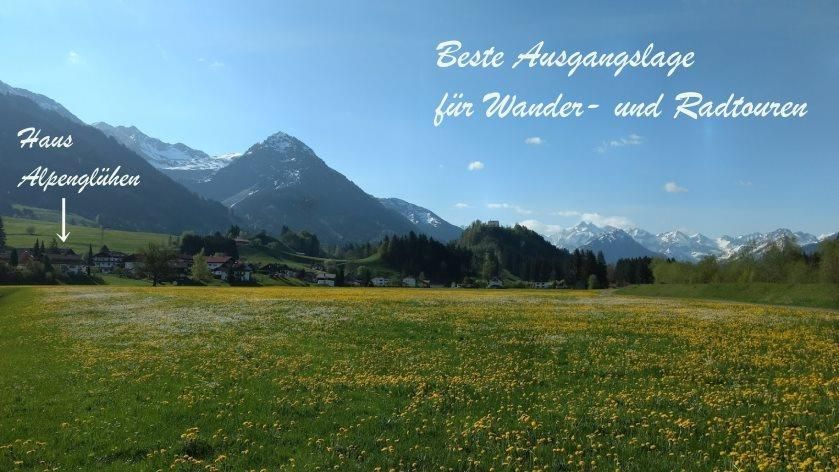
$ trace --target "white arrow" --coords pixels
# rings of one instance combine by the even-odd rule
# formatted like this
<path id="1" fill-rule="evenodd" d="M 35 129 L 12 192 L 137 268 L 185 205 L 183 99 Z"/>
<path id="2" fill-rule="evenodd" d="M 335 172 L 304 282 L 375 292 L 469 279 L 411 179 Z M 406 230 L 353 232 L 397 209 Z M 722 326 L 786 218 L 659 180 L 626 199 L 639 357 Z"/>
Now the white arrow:
<path id="1" fill-rule="evenodd" d="M 66 232 L 66 199 L 62 197 L 61 201 L 62 205 L 61 216 L 62 219 L 61 224 L 61 234 L 56 234 L 62 242 L 66 242 L 67 238 L 69 237 L 69 233 Z"/>

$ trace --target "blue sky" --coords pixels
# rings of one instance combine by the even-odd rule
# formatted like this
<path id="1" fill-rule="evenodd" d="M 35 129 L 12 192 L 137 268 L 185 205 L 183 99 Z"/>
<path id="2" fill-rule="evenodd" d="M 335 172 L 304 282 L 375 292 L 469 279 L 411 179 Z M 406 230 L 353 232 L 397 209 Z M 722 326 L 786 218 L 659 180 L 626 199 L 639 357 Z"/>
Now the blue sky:
<path id="1" fill-rule="evenodd" d="M 181 142 L 212 154 L 243 150 L 280 129 L 308 143 L 325 161 L 375 196 L 396 196 L 429 208 L 456 224 L 491 218 L 508 224 L 529 219 L 535 227 L 572 226 L 582 218 L 598 223 L 633 224 L 655 232 L 678 228 L 718 236 L 787 227 L 819 234 L 839 230 L 837 133 L 839 129 L 839 3 L 827 1 L 784 6 L 786 2 L 427 2 L 149 2 L 11 1 L 0 8 L 0 80 L 50 96 L 87 122 L 133 125 L 164 141 Z M 663 70 L 626 70 L 617 78 L 608 70 L 580 70 L 570 79 L 562 69 L 437 69 L 435 45 L 450 38 L 462 41 L 467 51 L 493 47 L 506 52 L 508 67 L 514 56 L 543 39 L 548 50 L 633 51 L 654 42 L 658 50 L 696 52 L 695 65 L 668 78 Z M 477 102 L 490 91 L 513 93 L 532 101 L 552 101 L 560 92 L 570 99 L 601 104 L 601 108 L 576 120 L 453 118 L 434 128 L 434 110 L 444 92 L 462 92 Z M 807 102 L 809 113 L 804 119 L 671 119 L 674 94 L 694 90 L 715 101 L 724 101 L 731 92 L 751 99 Z M 653 100 L 665 92 L 665 115 L 657 119 L 617 119 L 610 110 L 620 100 Z M 475 160 L 483 164 L 481 169 L 468 170 Z M 526 144 L 534 136 L 542 144 Z"/>

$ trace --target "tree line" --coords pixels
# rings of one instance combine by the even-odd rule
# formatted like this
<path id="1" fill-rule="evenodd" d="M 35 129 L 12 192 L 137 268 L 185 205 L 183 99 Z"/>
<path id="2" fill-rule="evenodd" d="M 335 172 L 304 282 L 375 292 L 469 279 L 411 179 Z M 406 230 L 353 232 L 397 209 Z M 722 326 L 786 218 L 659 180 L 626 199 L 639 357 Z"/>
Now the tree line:
<path id="1" fill-rule="evenodd" d="M 564 249 L 559 249 L 545 240 L 542 236 L 523 226 L 505 227 L 485 224 L 477 221 L 465 229 L 461 239 L 445 244 L 423 235 L 417 235 L 412 232 L 405 236 L 392 236 L 384 239 L 378 249 L 382 262 L 388 267 L 405 275 L 422 274 L 434 281 L 444 283 L 470 281 L 475 278 L 487 280 L 508 275 L 527 281 L 562 281 L 566 286 L 581 288 L 599 288 L 608 286 L 607 267 L 603 253 L 596 254 L 588 250 L 576 250 L 572 253 Z"/>
<path id="2" fill-rule="evenodd" d="M 695 263 L 677 261 L 670 259 L 659 259 L 652 261 L 651 268 L 656 283 L 675 284 L 768 282 L 773 283 L 839 283 L 839 239 L 831 239 L 820 242 L 817 250 L 811 253 L 804 251 L 792 238 L 785 238 L 768 247 L 762 254 L 756 255 L 753 247 L 746 247 L 738 255 L 727 260 L 720 260 L 714 257 L 707 257 Z"/>

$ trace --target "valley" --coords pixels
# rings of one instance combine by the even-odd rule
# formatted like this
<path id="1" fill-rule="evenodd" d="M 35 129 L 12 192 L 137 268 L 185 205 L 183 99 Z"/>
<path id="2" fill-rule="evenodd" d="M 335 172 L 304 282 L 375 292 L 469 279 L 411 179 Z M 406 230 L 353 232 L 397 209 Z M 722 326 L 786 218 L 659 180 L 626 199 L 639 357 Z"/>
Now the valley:
<path id="1" fill-rule="evenodd" d="M 71 203 L 72 210 L 107 227 L 124 230 L 179 234 L 184 231 L 210 232 L 223 230 L 235 223 L 253 234 L 263 229 L 276 234 L 283 226 L 316 234 L 323 243 L 333 245 L 379 241 L 386 236 L 413 232 L 426 235 L 444 243 L 457 240 L 464 228 L 449 223 L 430 210 L 397 198 L 376 198 L 330 167 L 305 143 L 283 132 L 277 132 L 244 151 L 213 156 L 181 143 L 170 144 L 145 134 L 134 126 L 116 126 L 101 122 L 79 128 L 82 123 L 61 105 L 46 97 L 0 83 L 0 98 L 21 98 L 37 106 L 41 111 L 28 110 L 28 119 L 61 125 L 47 128 L 43 125 L 35 131 L 35 136 L 63 136 L 74 129 L 73 139 L 89 153 L 83 160 L 104 169 L 121 163 L 123 171 L 143 179 L 139 194 L 115 193 L 114 201 L 124 201 L 117 212 L 109 198 L 96 197 Z M 582 220 L 578 225 L 542 234 L 549 242 L 566 250 L 585 249 L 603 252 L 610 264 L 622 258 L 641 257 L 662 257 L 695 262 L 709 256 L 726 259 L 747 250 L 758 256 L 783 238 L 793 239 L 807 251 L 813 251 L 818 243 L 831 235 L 817 236 L 781 228 L 772 232 L 711 238 L 699 233 L 690 235 L 677 231 L 654 234 L 637 227 L 600 227 Z M 0 214 L 11 214 L 8 204 L 20 204 L 43 208 L 55 205 L 41 190 L 52 185 L 43 171 L 28 178 L 18 163 L 5 171 L 6 178 L 22 174 L 24 181 L 0 179 L 0 189 L 11 201 L 5 204 L 0 200 Z M 37 194 L 20 194 L 15 189 L 19 182 L 41 185 Z M 62 175 L 70 154 L 53 159 L 55 171 Z M 27 148 L 26 161 L 37 161 L 42 154 Z M 7 148 L 14 156 L 25 150 Z M 174 217 L 172 202 L 182 217 Z M 159 207 L 151 210 L 148 202 Z"/>

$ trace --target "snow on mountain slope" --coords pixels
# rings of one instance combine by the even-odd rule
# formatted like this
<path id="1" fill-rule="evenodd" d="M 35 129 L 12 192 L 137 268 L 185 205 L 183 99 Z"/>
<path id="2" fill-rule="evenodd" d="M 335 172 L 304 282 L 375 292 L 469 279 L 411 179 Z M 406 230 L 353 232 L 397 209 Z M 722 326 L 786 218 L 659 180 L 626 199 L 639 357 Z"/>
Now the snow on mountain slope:
<path id="1" fill-rule="evenodd" d="M 107 135 L 112 137 L 127 147 L 137 152 L 155 167 L 161 170 L 188 171 L 215 171 L 226 166 L 241 155 L 241 153 L 231 153 L 218 156 L 210 156 L 202 151 L 191 148 L 181 143 L 171 144 L 149 136 L 145 134 L 134 126 L 112 126 L 103 122 L 99 122 L 92 125 Z"/>
<path id="2" fill-rule="evenodd" d="M 723 253 L 716 243 L 709 238 L 699 233 L 692 235 L 688 235 L 680 231 L 671 231 L 658 234 L 655 237 L 655 244 L 647 247 L 669 258 L 673 258 L 679 260 L 696 261 L 708 256 L 720 257 Z"/>
<path id="3" fill-rule="evenodd" d="M 617 228 L 608 228 L 580 248 L 596 252 L 603 252 L 607 263 L 614 263 L 623 258 L 652 257 L 659 256 L 654 252 L 644 247 L 625 231 Z"/>
<path id="4" fill-rule="evenodd" d="M 805 246 L 819 242 L 819 238 L 811 234 L 803 232 L 794 232 L 785 228 L 781 228 L 768 233 L 752 233 L 744 235 L 732 237 L 727 235 L 722 236 L 715 241 L 722 253 L 721 256 L 725 258 L 731 257 L 747 251 L 752 254 L 757 255 L 762 253 L 772 245 L 783 241 L 786 239 L 794 240 L 799 246 Z"/>
<path id="5" fill-rule="evenodd" d="M 649 249 L 657 251 L 660 246 L 657 236 L 647 231 L 637 227 L 633 227 L 625 230 L 633 239 L 645 247 Z"/>
<path id="6" fill-rule="evenodd" d="M 419 206 L 397 198 L 379 198 L 379 202 L 385 207 L 395 211 L 400 214 L 417 227 L 417 232 L 426 234 L 431 237 L 440 241 L 445 242 L 458 238 L 462 232 L 462 229 L 448 222 L 429 210 Z"/>
<path id="7" fill-rule="evenodd" d="M 575 226 L 547 235 L 547 239 L 557 247 L 567 249 L 572 251 L 586 244 L 591 241 L 596 237 L 604 233 L 607 230 L 588 222 L 582 221 Z"/>
<path id="8" fill-rule="evenodd" d="M 659 255 L 685 261 L 697 261 L 705 257 L 714 256 L 722 259 L 729 258 L 746 251 L 758 256 L 767 250 L 771 245 L 781 243 L 786 239 L 795 240 L 797 244 L 803 247 L 818 243 L 822 238 L 803 232 L 796 232 L 783 228 L 766 233 L 752 233 L 734 237 L 728 236 L 712 239 L 700 233 L 689 235 L 679 230 L 653 234 L 641 228 L 634 227 L 622 231 L 646 249 Z M 613 238 L 616 227 L 600 227 L 588 222 L 581 222 L 574 226 L 544 235 L 550 242 L 561 248 L 572 250 L 583 247 L 590 247 L 594 244 L 601 247 L 608 242 L 602 237 L 606 234 Z"/>

